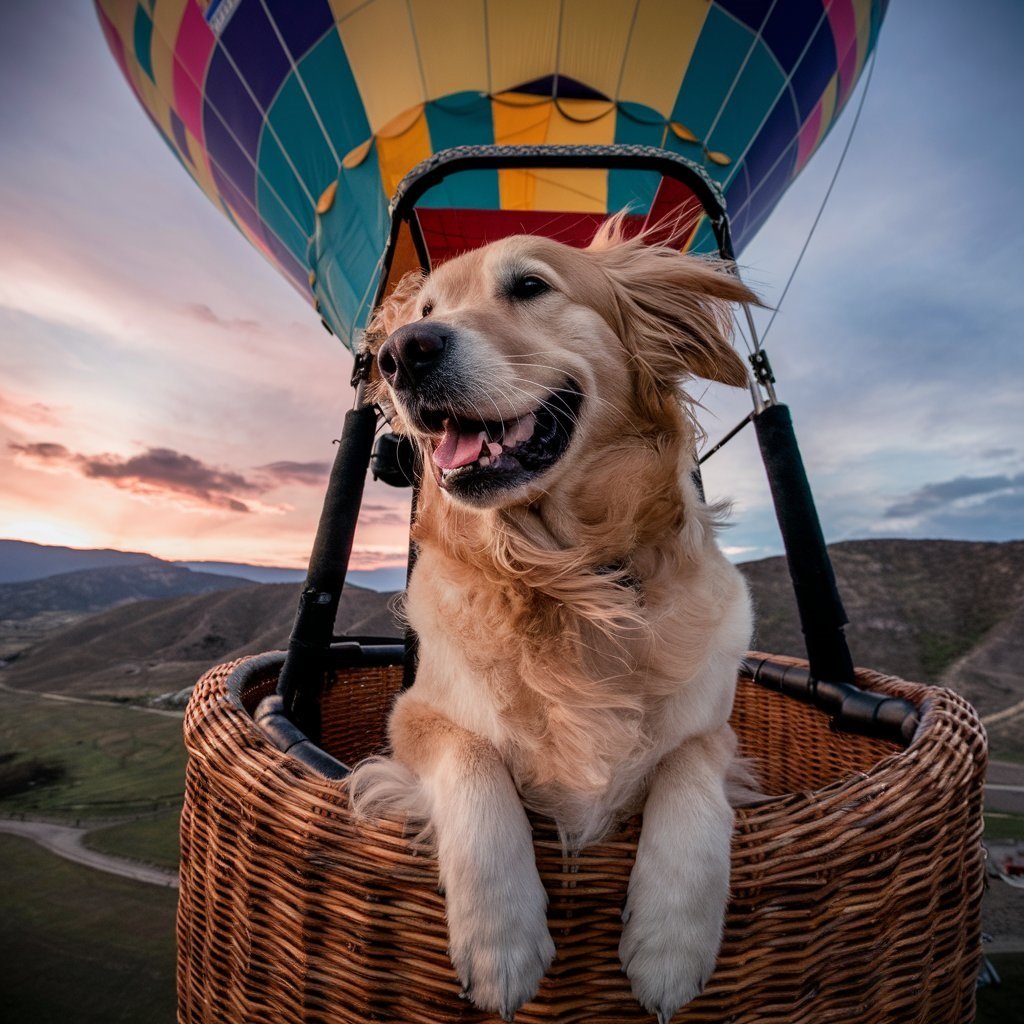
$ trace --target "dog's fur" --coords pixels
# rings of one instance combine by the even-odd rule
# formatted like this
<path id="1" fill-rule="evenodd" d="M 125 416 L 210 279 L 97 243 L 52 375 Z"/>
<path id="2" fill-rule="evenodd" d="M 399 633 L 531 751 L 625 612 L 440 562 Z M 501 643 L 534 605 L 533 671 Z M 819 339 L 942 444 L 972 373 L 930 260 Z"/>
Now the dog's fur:
<path id="1" fill-rule="evenodd" d="M 373 352 L 407 323 L 441 324 L 449 341 L 429 401 L 477 420 L 515 421 L 571 380 L 583 395 L 568 450 L 533 479 L 481 496 L 448 493 L 432 460 L 439 428 L 426 426 L 416 390 L 376 379 L 374 397 L 421 449 L 424 471 L 414 536 L 419 554 L 407 594 L 406 615 L 422 642 L 416 683 L 398 699 L 389 724 L 393 759 L 374 759 L 357 768 L 350 782 L 355 809 L 365 814 L 397 810 L 423 822 L 435 844 L 447 906 L 451 958 L 474 1004 L 508 1018 L 534 994 L 554 955 L 525 807 L 554 818 L 569 847 L 594 842 L 617 820 L 643 809 L 643 827 L 623 918 L 620 957 L 638 1000 L 663 1021 L 700 992 L 716 961 L 727 899 L 733 814 L 726 791 L 736 743 L 729 724 L 737 666 L 752 631 L 749 601 L 741 578 L 715 545 L 716 510 L 703 504 L 691 479 L 698 433 L 679 382 L 690 375 L 745 387 L 748 372 L 730 344 L 730 302 L 756 300 L 724 266 L 624 237 L 616 219 L 583 251 L 527 235 L 506 239 L 443 264 L 430 278 L 406 278 L 377 314 L 367 337 Z M 550 287 L 525 299 L 510 297 L 508 281 L 536 277 Z"/>

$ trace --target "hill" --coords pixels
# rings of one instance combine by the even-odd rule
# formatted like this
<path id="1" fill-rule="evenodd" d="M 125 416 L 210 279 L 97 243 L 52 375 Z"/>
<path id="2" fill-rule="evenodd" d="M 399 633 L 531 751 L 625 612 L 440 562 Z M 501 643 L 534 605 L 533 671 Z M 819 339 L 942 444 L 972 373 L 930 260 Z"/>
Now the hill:
<path id="1" fill-rule="evenodd" d="M 27 649 L 2 672 L 2 683 L 13 688 L 106 697 L 126 698 L 177 691 L 192 684 L 210 666 L 248 654 L 284 648 L 292 627 L 300 587 L 288 584 L 255 584 L 174 599 L 141 601 L 112 608 L 57 631 Z M 400 636 L 402 632 L 389 608 L 392 595 L 346 586 L 339 609 L 338 629 L 355 633 Z"/>
<path id="2" fill-rule="evenodd" d="M 81 570 L 117 566 L 132 566 L 161 564 L 160 560 L 149 554 L 108 549 L 78 549 L 5 539 L 0 539 L 0 583 L 13 583 Z"/>
<path id="3" fill-rule="evenodd" d="M 183 596 L 248 585 L 248 581 L 217 574 L 197 573 L 145 555 L 142 561 L 54 574 L 14 583 L 0 583 L 0 665 L 19 656 L 25 649 L 41 642 L 54 632 L 72 625 L 89 614 L 134 601 Z"/>
<path id="4" fill-rule="evenodd" d="M 210 561 L 178 561 L 173 564 L 201 572 L 231 575 L 262 583 L 284 583 L 305 581 L 306 569 L 265 566 L 241 563 Z M 403 565 L 395 567 L 384 567 L 370 570 L 350 569 L 346 576 L 347 581 L 358 587 L 391 593 L 404 588 L 408 569 Z"/>
<path id="5" fill-rule="evenodd" d="M 946 684 L 962 692 L 984 715 L 1002 710 L 1024 699 L 1024 541 L 989 543 L 938 541 L 874 540 L 845 542 L 829 548 L 851 624 L 846 631 L 856 663 L 919 681 Z M 15 687 L 117 696 L 154 694 L 189 686 L 208 666 L 240 655 L 284 647 L 292 625 L 298 587 L 286 584 L 244 585 L 234 579 L 229 590 L 119 606 L 55 630 L 23 652 L 3 674 L 3 682 Z M 756 646 L 773 653 L 803 655 L 803 642 L 784 558 L 776 557 L 740 565 L 750 584 L 757 614 Z M 339 631 L 398 636 L 402 633 L 388 608 L 391 595 L 347 586 L 338 620 Z M 193 574 L 204 587 L 203 574 Z"/>
<path id="6" fill-rule="evenodd" d="M 23 620 L 47 612 L 93 612 L 134 601 L 191 595 L 249 585 L 248 581 L 234 577 L 192 571 L 155 560 L 144 564 L 85 569 L 21 582 L 0 584 L 0 620 Z"/>
<path id="7" fill-rule="evenodd" d="M 172 564 L 197 572 L 240 577 L 257 583 L 302 583 L 306 576 L 305 570 L 279 567 L 257 566 L 239 563 L 212 561 L 178 561 Z"/>
<path id="8" fill-rule="evenodd" d="M 287 583 L 302 582 L 305 578 L 305 568 L 281 567 L 232 562 L 180 560 L 169 562 L 148 554 L 107 549 L 77 549 L 4 539 L 0 541 L 0 584 L 27 581 L 80 570 L 118 566 L 154 565 L 175 566 L 201 573 L 233 577 L 260 583 Z M 353 585 L 390 593 L 404 587 L 406 572 L 405 565 L 371 569 L 351 569 L 347 577 Z"/>
<path id="9" fill-rule="evenodd" d="M 922 682 L 941 683 L 960 691 L 984 714 L 999 710 L 1024 698 L 1024 541 L 987 543 L 929 540 L 875 540 L 843 542 L 829 548 L 850 623 L 847 634 L 855 663 Z M 803 655 L 803 641 L 784 558 L 772 558 L 740 565 L 750 584 L 757 612 L 756 646 L 773 653 Z"/>

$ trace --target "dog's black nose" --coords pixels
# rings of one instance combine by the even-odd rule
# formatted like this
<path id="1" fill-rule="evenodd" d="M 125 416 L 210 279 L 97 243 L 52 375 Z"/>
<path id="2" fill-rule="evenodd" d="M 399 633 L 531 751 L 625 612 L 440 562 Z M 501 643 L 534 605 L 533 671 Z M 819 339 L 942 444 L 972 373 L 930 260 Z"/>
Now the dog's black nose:
<path id="1" fill-rule="evenodd" d="M 391 386 L 415 384 L 439 363 L 449 341 L 449 331 L 443 325 L 419 322 L 398 329 L 384 343 L 377 354 L 377 364 L 382 375 Z"/>

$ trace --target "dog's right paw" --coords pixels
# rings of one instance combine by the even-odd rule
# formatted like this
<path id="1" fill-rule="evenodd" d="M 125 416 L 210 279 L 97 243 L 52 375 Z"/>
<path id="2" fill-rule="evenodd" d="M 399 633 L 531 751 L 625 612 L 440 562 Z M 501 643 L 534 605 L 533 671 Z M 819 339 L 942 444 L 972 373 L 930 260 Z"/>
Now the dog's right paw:
<path id="1" fill-rule="evenodd" d="M 700 995 L 714 970 L 721 941 L 728 894 L 729 862 L 720 857 L 707 857 L 704 864 L 693 850 L 678 854 L 659 845 L 650 833 L 637 856 L 629 884 L 619 951 L 620 959 L 636 999 L 663 1024 L 667 1024 L 679 1009 Z M 729 853 L 725 845 L 718 853 Z"/>
<path id="2" fill-rule="evenodd" d="M 537 877 L 525 893 L 520 886 L 513 892 L 488 894 L 471 907 L 458 905 L 449 890 L 448 905 L 450 956 L 463 986 L 463 996 L 481 1010 L 499 1014 L 505 1021 L 511 1021 L 519 1008 L 535 996 L 541 981 L 552 961 L 555 950 L 546 922 L 546 895 Z"/>
<path id="3" fill-rule="evenodd" d="M 659 1024 L 667 1024 L 679 1009 L 700 995 L 715 966 L 718 948 L 718 926 L 702 929 L 667 905 L 657 914 L 645 913 L 634 906 L 629 908 L 620 946 L 620 958 L 636 999 L 646 1009 L 657 1017 Z"/>

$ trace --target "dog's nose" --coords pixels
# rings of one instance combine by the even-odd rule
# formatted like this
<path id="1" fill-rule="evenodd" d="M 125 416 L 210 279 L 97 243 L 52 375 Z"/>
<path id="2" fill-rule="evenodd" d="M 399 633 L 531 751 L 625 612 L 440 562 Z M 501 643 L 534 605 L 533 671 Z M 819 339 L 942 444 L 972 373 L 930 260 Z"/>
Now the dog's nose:
<path id="1" fill-rule="evenodd" d="M 390 385 L 413 384 L 420 380 L 439 363 L 449 341 L 449 332 L 443 325 L 419 322 L 398 329 L 385 341 L 377 354 L 377 364 L 382 375 Z"/>

